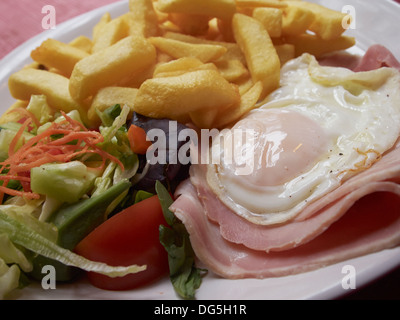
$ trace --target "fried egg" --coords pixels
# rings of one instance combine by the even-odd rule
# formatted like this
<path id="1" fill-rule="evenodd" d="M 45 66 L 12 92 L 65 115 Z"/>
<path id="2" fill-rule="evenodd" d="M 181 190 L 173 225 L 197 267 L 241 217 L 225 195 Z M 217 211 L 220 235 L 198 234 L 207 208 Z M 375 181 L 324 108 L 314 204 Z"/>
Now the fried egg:
<path id="1" fill-rule="evenodd" d="M 280 88 L 273 92 L 262 106 L 253 110 L 228 130 L 223 131 L 213 140 L 210 150 L 212 162 L 207 165 L 207 181 L 212 190 L 226 206 L 243 218 L 260 225 L 271 225 L 283 223 L 294 218 L 309 204 L 327 194 L 358 173 L 365 170 L 379 160 L 383 154 L 395 144 L 400 134 L 400 73 L 394 69 L 388 68 L 356 73 L 344 68 L 320 66 L 314 57 L 307 53 L 283 65 L 281 72 Z"/>

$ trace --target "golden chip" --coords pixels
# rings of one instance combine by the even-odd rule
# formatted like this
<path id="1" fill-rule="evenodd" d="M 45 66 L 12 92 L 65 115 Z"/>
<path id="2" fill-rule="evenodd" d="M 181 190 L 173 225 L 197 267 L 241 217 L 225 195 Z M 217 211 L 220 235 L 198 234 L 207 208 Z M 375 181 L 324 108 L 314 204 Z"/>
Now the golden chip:
<path id="1" fill-rule="evenodd" d="M 100 27 L 98 31 L 99 35 L 94 39 L 92 47 L 92 53 L 94 53 L 109 47 L 113 45 L 128 35 L 128 31 L 127 26 L 123 18 L 118 18 L 110 21 L 111 22 L 106 23 Z"/>
<path id="2" fill-rule="evenodd" d="M 45 95 L 50 106 L 53 108 L 67 112 L 77 110 L 80 114 L 83 120 L 87 125 L 91 125 L 87 119 L 87 108 L 84 104 L 80 104 L 73 99 L 72 98 L 69 92 L 69 82 L 68 78 L 62 76 L 51 72 L 29 68 L 25 68 L 11 75 L 8 83 L 10 92 L 13 97 L 19 100 L 30 100 L 31 95 Z"/>
<path id="3" fill-rule="evenodd" d="M 133 78 L 135 74 L 145 69 L 155 62 L 156 56 L 155 48 L 145 39 L 142 37 L 129 36 L 121 40 L 114 45 L 89 56 L 77 63 L 71 75 L 69 88 L 72 98 L 78 101 L 82 101 L 96 94 L 102 88 L 123 83 Z"/>
<path id="4" fill-rule="evenodd" d="M 88 53 L 91 53 L 92 49 L 93 43 L 91 39 L 85 36 L 81 35 L 72 40 L 69 44 L 70 45 L 77 48 L 82 50 Z"/>
<path id="5" fill-rule="evenodd" d="M 262 97 L 264 97 L 279 86 L 280 74 L 280 61 L 275 48 L 267 32 L 260 22 L 253 18 L 242 14 L 235 14 L 233 18 L 233 29 L 236 40 L 245 55 L 248 67 L 254 83 L 260 81 L 263 85 L 263 90 Z"/>
<path id="6" fill-rule="evenodd" d="M 329 53 L 335 51 L 344 50 L 354 46 L 355 42 L 355 38 L 347 36 L 341 36 L 337 38 L 330 40 L 323 40 L 315 35 L 307 34 L 303 34 L 298 36 L 288 36 L 285 38 L 288 43 L 295 45 L 295 57 L 302 55 L 304 53 L 309 53 L 313 55 L 317 58 L 324 54 Z"/>
<path id="7" fill-rule="evenodd" d="M 207 44 L 221 46 L 225 47 L 227 50 L 223 57 L 224 59 L 229 60 L 239 60 L 242 64 L 246 65 L 246 60 L 240 48 L 237 43 L 232 43 L 228 42 L 211 40 L 195 37 L 174 32 L 168 32 L 164 34 L 164 38 L 172 39 L 195 44 Z"/>
<path id="8" fill-rule="evenodd" d="M 263 90 L 263 86 L 261 82 L 257 82 L 245 93 L 241 96 L 241 100 L 240 105 L 235 108 L 230 109 L 229 111 L 222 114 L 218 115 L 218 121 L 213 125 L 218 128 L 221 128 L 230 124 L 236 121 L 254 108 L 255 108 L 257 102 L 258 102 Z"/>
<path id="9" fill-rule="evenodd" d="M 252 8 L 257 7 L 263 7 L 282 8 L 287 6 L 287 5 L 285 1 L 277 0 L 236 0 L 236 3 L 238 7 L 248 7 Z"/>
<path id="10" fill-rule="evenodd" d="M 304 7 L 300 7 L 292 5 L 290 5 L 283 9 L 282 30 L 283 34 L 292 35 L 298 35 L 306 32 L 309 28 L 315 19 L 315 14 L 309 9 Z"/>
<path id="11" fill-rule="evenodd" d="M 228 20 L 232 18 L 233 15 L 236 11 L 236 4 L 235 0 L 158 0 L 156 3 L 157 9 L 163 12 L 171 13 L 175 13 L 198 14 L 205 15 L 211 17 L 215 17 Z"/>
<path id="12" fill-rule="evenodd" d="M 256 8 L 253 12 L 253 17 L 262 23 L 262 24 L 266 29 L 270 37 L 280 37 L 282 32 L 282 10 L 274 8 Z"/>
<path id="13" fill-rule="evenodd" d="M 209 28 L 209 22 L 210 18 L 208 16 L 196 14 L 171 13 L 169 16 L 170 17 L 170 21 L 174 23 L 183 33 L 195 36 L 204 35 L 206 34 Z"/>
<path id="14" fill-rule="evenodd" d="M 296 54 L 295 47 L 293 44 L 283 44 L 279 45 L 275 45 L 275 48 L 280 60 L 281 66 L 291 59 L 295 58 Z"/>
<path id="15" fill-rule="evenodd" d="M 203 44 L 197 44 L 189 43 L 177 40 L 170 39 L 162 37 L 153 37 L 148 39 L 156 48 L 162 51 L 175 58 L 190 57 L 198 59 L 204 63 L 215 60 L 219 58 L 227 52 L 227 49 L 224 47 L 219 45 Z"/>
<path id="16" fill-rule="evenodd" d="M 88 53 L 82 50 L 54 39 L 47 39 L 37 48 L 31 52 L 31 56 L 33 60 L 49 68 L 54 68 L 58 70 L 61 74 L 67 77 L 71 75 L 73 69 L 77 62 L 90 55 Z"/>
<path id="17" fill-rule="evenodd" d="M 130 14 L 126 17 L 129 17 L 130 33 L 132 35 L 141 35 L 145 37 L 157 36 L 159 33 L 158 18 L 157 14 L 154 9 L 152 0 L 130 0 L 129 2 Z"/>
<path id="18" fill-rule="evenodd" d="M 230 59 L 228 60 L 224 59 L 220 59 L 214 62 L 215 67 L 216 66 L 223 77 L 230 82 L 234 82 L 237 81 L 242 78 L 249 75 L 249 71 L 248 70 L 239 60 L 234 60 Z"/>
<path id="19" fill-rule="evenodd" d="M 287 1 L 288 5 L 292 6 L 296 6 L 307 9 L 314 13 L 314 20 L 309 29 L 312 31 L 324 40 L 331 40 L 340 37 L 345 30 L 342 24 L 343 19 L 347 16 L 347 14 L 324 7 L 318 4 L 308 2 L 304 1 Z"/>
<path id="20" fill-rule="evenodd" d="M 166 63 L 162 63 L 156 66 L 152 77 L 164 77 L 175 76 L 180 75 L 187 72 L 199 70 L 204 70 L 208 69 L 213 70 L 217 70 L 217 68 L 214 64 L 210 63 L 205 64 L 198 59 L 189 57 L 183 57 Z"/>
<path id="21" fill-rule="evenodd" d="M 111 21 L 111 16 L 109 12 L 106 12 L 100 19 L 98 23 L 93 27 L 92 34 L 92 40 L 95 41 L 96 41 L 97 38 L 101 36 L 101 30 L 104 25 Z"/>
<path id="22" fill-rule="evenodd" d="M 223 78 L 218 71 L 212 70 L 197 70 L 199 71 L 188 72 L 178 76 L 155 78 L 145 81 L 139 89 L 135 102 L 135 111 L 143 115 L 154 118 L 168 118 L 179 121 L 184 123 L 190 120 L 189 113 L 201 110 L 207 111 L 215 109 L 222 110 L 239 103 L 240 98 L 237 86 L 230 83 Z"/>

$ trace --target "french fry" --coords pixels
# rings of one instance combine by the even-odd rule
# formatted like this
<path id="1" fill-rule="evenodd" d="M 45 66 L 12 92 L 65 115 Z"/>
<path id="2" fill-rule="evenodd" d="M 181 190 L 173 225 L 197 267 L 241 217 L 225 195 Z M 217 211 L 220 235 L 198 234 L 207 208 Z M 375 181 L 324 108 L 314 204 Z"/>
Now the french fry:
<path id="1" fill-rule="evenodd" d="M 16 99 L 25 101 L 30 100 L 31 95 L 40 95 L 42 94 L 46 96 L 48 104 L 53 108 L 62 110 L 66 112 L 77 110 L 86 124 L 91 125 L 88 121 L 87 116 L 87 106 L 83 104 L 80 104 L 73 100 L 69 92 L 69 82 L 68 78 L 47 71 L 27 68 L 16 72 L 10 76 L 8 84 L 11 95 Z"/>
<path id="2" fill-rule="evenodd" d="M 263 86 L 262 98 L 274 90 L 279 86 L 280 72 L 280 61 L 275 48 L 267 32 L 260 22 L 253 18 L 242 14 L 238 13 L 234 15 L 232 24 L 235 38 L 246 58 L 247 64 L 254 83 L 261 81 Z"/>
<path id="3" fill-rule="evenodd" d="M 169 39 L 162 37 L 152 37 L 148 39 L 156 48 L 162 51 L 175 58 L 190 57 L 196 58 L 204 63 L 215 60 L 219 58 L 227 52 L 227 49 L 224 47 L 219 45 L 203 44 L 197 44 L 189 43 L 177 40 Z"/>
<path id="4" fill-rule="evenodd" d="M 100 27 L 98 31 L 99 35 L 94 39 L 92 47 L 92 53 L 94 53 L 109 47 L 116 43 L 120 40 L 124 38 L 128 35 L 128 27 L 124 19 L 121 17 L 111 20 L 110 22 L 106 23 Z"/>
<path id="5" fill-rule="evenodd" d="M 76 63 L 89 55 L 88 53 L 82 50 L 54 39 L 47 39 L 37 48 L 31 52 L 31 58 L 40 64 L 44 65 L 48 68 L 54 68 L 60 71 L 61 74 L 67 77 L 71 75 L 73 69 Z"/>
<path id="6" fill-rule="evenodd" d="M 154 62 L 144 69 L 135 73 L 134 77 L 133 77 L 128 81 L 124 81 L 124 82 L 119 85 L 121 85 L 125 87 L 135 88 L 139 88 L 144 81 L 153 77 L 154 70 L 156 66 L 156 63 Z"/>
<path id="7" fill-rule="evenodd" d="M 241 96 L 245 94 L 254 84 L 252 79 L 250 75 L 246 77 L 245 77 L 234 82 L 237 86 L 238 84 L 239 93 Z"/>
<path id="8" fill-rule="evenodd" d="M 168 62 L 157 65 L 154 71 L 153 76 L 154 78 L 159 77 L 164 77 L 177 76 L 187 72 L 199 70 L 207 70 L 205 69 L 213 70 L 217 70 L 217 68 L 214 64 L 210 63 L 204 64 L 199 59 L 188 57 L 184 57 Z"/>
<path id="9" fill-rule="evenodd" d="M 231 20 L 225 20 L 217 19 L 217 23 L 218 31 L 222 39 L 222 41 L 230 43 L 234 43 L 235 41 L 233 33 Z"/>
<path id="10" fill-rule="evenodd" d="M 275 48 L 280 60 L 281 66 L 291 59 L 295 58 L 296 54 L 295 47 L 293 44 L 283 44 L 279 45 L 275 45 Z"/>
<path id="11" fill-rule="evenodd" d="M 70 77 L 69 88 L 70 93 L 74 100 L 78 101 L 82 101 L 96 94 L 102 88 L 123 83 L 130 80 L 137 73 L 145 69 L 155 62 L 156 57 L 156 53 L 155 49 L 147 40 L 142 37 L 129 36 L 121 40 L 112 46 L 91 55 L 80 61 L 76 64 Z"/>
<path id="12" fill-rule="evenodd" d="M 260 7 L 282 8 L 283 8 L 287 6 L 287 5 L 285 1 L 277 0 L 236 0 L 236 3 L 238 7 L 245 7 L 249 8 Z"/>
<path id="13" fill-rule="evenodd" d="M 70 45 L 74 47 L 84 51 L 90 54 L 92 50 L 93 43 L 91 39 L 85 36 L 81 35 L 72 40 L 69 44 Z"/>
<path id="14" fill-rule="evenodd" d="M 156 8 L 162 12 L 171 13 L 199 14 L 204 15 L 211 17 L 216 17 L 225 20 L 230 20 L 236 11 L 236 5 L 235 0 L 158 0 L 156 3 Z"/>
<path id="15" fill-rule="evenodd" d="M 141 35 L 145 37 L 157 36 L 159 34 L 158 17 L 157 13 L 154 9 L 152 0 L 129 0 L 129 4 L 130 12 L 129 16 L 130 18 L 130 35 Z"/>
<path id="16" fill-rule="evenodd" d="M 226 80 L 230 82 L 234 82 L 244 77 L 249 75 L 249 72 L 247 68 L 238 60 L 232 60 L 220 59 L 216 61 L 215 60 L 214 64 L 218 69 L 221 74 Z"/>
<path id="17" fill-rule="evenodd" d="M 351 47 L 355 44 L 355 38 L 347 36 L 341 36 L 337 38 L 330 40 L 323 40 L 315 35 L 307 34 L 303 34 L 298 36 L 288 36 L 284 39 L 286 39 L 287 43 L 291 44 L 295 46 L 295 57 L 299 56 L 304 53 L 309 53 L 313 55 L 317 58 L 324 54 L 336 51 L 343 50 L 347 49 Z"/>
<path id="18" fill-rule="evenodd" d="M 92 32 L 92 40 L 95 41 L 96 41 L 97 38 L 101 36 L 101 30 L 104 25 L 111 21 L 111 16 L 109 12 L 104 13 L 102 16 L 95 26 L 93 27 Z"/>
<path id="19" fill-rule="evenodd" d="M 282 32 L 282 10 L 275 8 L 255 8 L 253 12 L 253 17 L 262 23 L 262 24 L 266 29 L 270 37 L 280 37 Z"/>
<path id="20" fill-rule="evenodd" d="M 107 87 L 99 90 L 93 99 L 92 103 L 88 111 L 88 118 L 91 123 L 101 124 L 100 120 L 97 114 L 97 110 L 99 111 L 103 111 L 109 107 L 115 105 L 115 104 L 126 105 L 131 109 L 130 117 L 134 110 L 134 103 L 138 90 L 134 88 L 120 87 Z"/>
<path id="21" fill-rule="evenodd" d="M 175 59 L 166 53 L 159 51 L 157 53 L 156 62 L 157 64 L 169 62 Z"/>
<path id="22" fill-rule="evenodd" d="M 345 30 L 342 24 L 343 19 L 347 16 L 346 14 L 338 11 L 332 10 L 321 5 L 304 1 L 287 1 L 288 5 L 295 6 L 307 9 L 314 13 L 314 20 L 308 29 L 312 31 L 324 40 L 330 40 L 335 39 L 341 36 Z"/>
<path id="23" fill-rule="evenodd" d="M 179 28 L 182 33 L 195 36 L 204 35 L 206 34 L 209 28 L 209 22 L 210 18 L 208 16 L 196 14 L 171 13 L 169 16 L 171 22 L 173 22 Z"/>
<path id="24" fill-rule="evenodd" d="M 197 44 L 208 44 L 222 46 L 226 48 L 227 50 L 223 57 L 224 59 L 231 60 L 239 60 L 242 64 L 246 65 L 246 60 L 240 48 L 237 43 L 233 43 L 221 41 L 208 40 L 206 39 L 195 37 L 174 32 L 168 32 L 164 34 L 164 38 L 172 39 L 190 43 Z"/>
<path id="25" fill-rule="evenodd" d="M 248 91 L 241 96 L 240 104 L 236 107 L 231 109 L 227 112 L 218 115 L 218 119 L 217 122 L 213 123 L 213 127 L 220 128 L 227 126 L 236 121 L 253 109 L 254 109 L 261 95 L 263 90 L 263 84 L 259 81 L 252 86 Z"/>
<path id="26" fill-rule="evenodd" d="M 210 129 L 214 127 L 213 123 L 214 123 L 216 118 L 218 115 L 218 109 L 203 110 L 199 110 L 188 113 L 191 121 L 196 127 L 201 128 L 205 128 Z"/>
<path id="27" fill-rule="evenodd" d="M 149 117 L 158 118 L 163 118 L 165 117 L 185 123 L 190 120 L 189 114 L 199 110 L 225 109 L 240 102 L 240 97 L 237 87 L 224 79 L 218 71 L 212 70 L 197 70 L 199 71 L 187 72 L 179 76 L 155 78 L 145 81 L 140 88 L 136 97 L 134 109 L 138 113 Z"/>
<path id="28" fill-rule="evenodd" d="M 290 5 L 283 9 L 282 26 L 282 33 L 286 35 L 299 35 L 305 33 L 309 28 L 315 19 L 315 15 L 313 11 L 305 7 Z"/>
<path id="29" fill-rule="evenodd" d="M 211 18 L 209 21 L 208 25 L 208 29 L 207 33 L 203 36 L 202 36 L 204 39 L 216 41 L 225 41 L 222 36 L 222 34 L 218 26 L 218 21 L 222 21 L 222 20 L 215 18 Z"/>

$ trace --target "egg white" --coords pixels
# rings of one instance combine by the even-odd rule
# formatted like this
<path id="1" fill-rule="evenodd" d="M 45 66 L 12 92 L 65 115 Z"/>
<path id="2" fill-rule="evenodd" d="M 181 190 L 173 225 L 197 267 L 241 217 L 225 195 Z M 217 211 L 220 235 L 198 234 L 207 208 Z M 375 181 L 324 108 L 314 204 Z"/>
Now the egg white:
<path id="1" fill-rule="evenodd" d="M 350 70 L 342 68 L 320 66 L 313 56 L 305 54 L 284 65 L 281 71 L 281 87 L 271 94 L 265 104 L 254 110 L 234 125 L 228 132 L 233 142 L 234 131 L 238 129 L 250 132 L 246 139 L 238 140 L 243 142 L 230 145 L 222 140 L 222 135 L 214 139 L 210 152 L 214 153 L 211 158 L 217 160 L 207 166 L 207 183 L 223 203 L 240 216 L 256 224 L 269 225 L 283 223 L 296 217 L 304 207 L 335 189 L 348 179 L 369 167 L 394 145 L 400 134 L 400 72 L 390 68 L 382 68 L 374 71 L 354 73 Z M 270 127 L 280 123 L 280 118 L 291 117 L 291 120 L 275 131 Z M 245 164 L 252 169 L 245 174 L 239 170 Z M 268 123 L 271 116 L 278 118 L 277 122 Z M 297 116 L 299 125 L 290 125 Z M 286 141 L 285 148 L 279 148 L 281 141 Z M 313 149 L 313 140 L 318 146 Z M 271 163 L 264 159 L 274 159 Z M 301 153 L 303 147 L 306 151 Z"/>

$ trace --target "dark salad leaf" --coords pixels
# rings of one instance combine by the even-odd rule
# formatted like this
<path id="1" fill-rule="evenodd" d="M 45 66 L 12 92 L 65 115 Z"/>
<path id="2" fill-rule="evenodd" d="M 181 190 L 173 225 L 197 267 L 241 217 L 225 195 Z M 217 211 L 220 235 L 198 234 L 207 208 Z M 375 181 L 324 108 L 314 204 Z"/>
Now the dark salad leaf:
<path id="1" fill-rule="evenodd" d="M 149 165 L 146 155 L 139 155 L 139 168 L 138 172 L 145 172 L 144 176 L 135 184 L 135 189 L 142 190 L 152 193 L 155 193 L 155 182 L 159 181 L 173 191 L 179 182 L 180 182 L 188 177 L 189 164 L 183 164 L 179 162 L 179 157 L 177 156 L 181 147 L 187 143 L 187 141 L 170 141 L 171 138 L 176 138 L 181 130 L 187 129 L 187 126 L 177 122 L 171 125 L 171 119 L 159 119 L 149 118 L 136 113 L 134 113 L 130 123 L 127 126 L 134 125 L 142 128 L 147 133 L 153 129 L 160 129 L 163 131 L 166 138 L 166 147 L 160 152 L 166 152 L 166 163 L 157 163 Z M 157 156 L 158 149 L 153 153 Z M 170 161 L 172 156 L 175 161 Z"/>
<path id="2" fill-rule="evenodd" d="M 200 269 L 195 266 L 195 255 L 190 242 L 189 235 L 183 223 L 176 218 L 173 212 L 169 210 L 169 208 L 173 202 L 173 200 L 168 191 L 158 180 L 155 187 L 161 204 L 165 219 L 170 227 L 160 225 L 160 242 L 165 248 L 168 254 L 168 258 L 170 274 L 170 278 L 176 292 L 179 296 L 185 299 L 194 299 L 196 290 L 199 288 L 202 282 L 202 278 L 206 272 L 206 270 Z"/>

